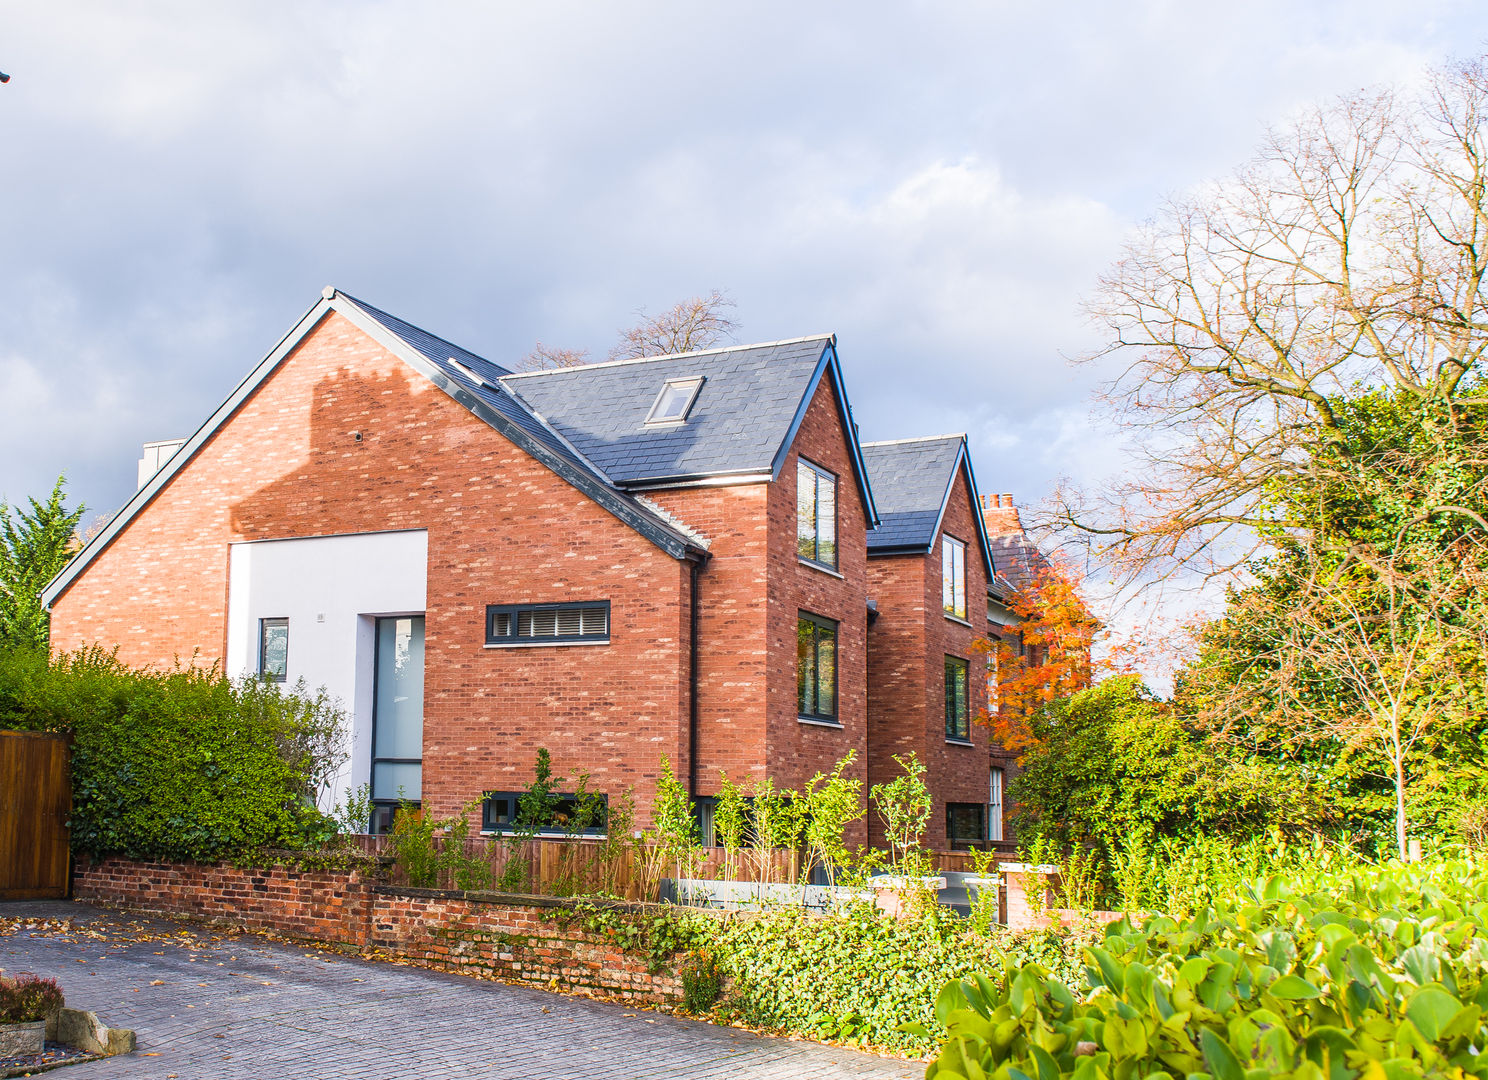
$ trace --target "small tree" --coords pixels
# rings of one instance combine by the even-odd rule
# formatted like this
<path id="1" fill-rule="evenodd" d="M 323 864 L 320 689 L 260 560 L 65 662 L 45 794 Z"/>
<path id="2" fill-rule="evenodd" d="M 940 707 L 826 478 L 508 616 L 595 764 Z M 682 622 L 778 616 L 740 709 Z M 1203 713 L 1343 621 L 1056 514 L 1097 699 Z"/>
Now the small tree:
<path id="1" fill-rule="evenodd" d="M 750 839 L 757 870 L 757 880 L 765 883 L 772 879 L 774 852 L 780 849 L 796 850 L 800 842 L 802 819 L 796 808 L 796 803 L 789 791 L 777 791 L 771 778 L 767 777 L 757 783 L 753 800 L 749 805 Z"/>
<path id="2" fill-rule="evenodd" d="M 676 881 L 691 877 L 698 847 L 697 823 L 693 811 L 692 801 L 684 786 L 676 779 L 669 759 L 664 753 L 661 757 L 661 773 L 657 780 L 656 795 L 652 813 L 654 831 L 659 845 L 674 868 Z"/>
<path id="3" fill-rule="evenodd" d="M 741 788 L 729 779 L 726 772 L 720 771 L 720 790 L 714 813 L 715 828 L 719 842 L 724 850 L 724 880 L 734 880 L 737 876 L 739 853 L 743 845 L 746 825 L 747 809 Z"/>
<path id="4" fill-rule="evenodd" d="M 0 504 L 0 646 L 46 648 L 49 638 L 49 617 L 41 602 L 40 595 L 44 587 L 63 569 L 76 549 L 75 533 L 86 508 L 80 505 L 71 511 L 66 507 L 64 494 L 65 478 L 60 476 L 46 502 L 29 499 L 29 511 Z"/>
<path id="5" fill-rule="evenodd" d="M 815 865 L 822 865 L 830 884 L 835 885 L 838 872 L 847 866 L 849 855 L 844 839 L 847 825 L 866 816 L 861 780 L 843 775 L 845 769 L 855 761 L 856 751 L 851 749 L 836 765 L 830 775 L 816 774 L 802 789 L 800 804 L 808 853 L 808 870 Z"/>
<path id="6" fill-rule="evenodd" d="M 875 785 L 870 794 L 884 826 L 892 863 L 906 873 L 917 873 L 920 861 L 917 857 L 919 840 L 928 824 L 932 808 L 931 796 L 923 778 L 925 767 L 912 750 L 905 758 L 895 755 L 893 759 L 903 771 L 902 775 L 887 783 Z"/>

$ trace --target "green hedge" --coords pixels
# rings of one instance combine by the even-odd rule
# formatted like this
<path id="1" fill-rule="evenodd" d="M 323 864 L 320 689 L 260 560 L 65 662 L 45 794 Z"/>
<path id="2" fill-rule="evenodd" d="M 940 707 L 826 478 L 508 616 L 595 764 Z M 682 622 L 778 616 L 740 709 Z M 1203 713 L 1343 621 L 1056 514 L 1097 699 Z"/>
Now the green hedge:
<path id="1" fill-rule="evenodd" d="M 131 670 L 102 650 L 92 649 L 48 660 L 43 652 L 18 650 L 0 654 L 0 728 L 67 732 L 73 737 L 73 848 L 86 855 L 207 861 L 240 856 L 262 847 L 315 845 L 335 830 L 313 804 L 336 765 L 342 713 L 322 696 L 311 698 L 258 680 L 231 681 L 214 670 L 185 667 L 164 671 Z"/>
<path id="2" fill-rule="evenodd" d="M 1242 898 L 1183 920 L 1154 915 L 1138 927 L 1113 923 L 1101 945 L 1086 949 L 1084 979 L 1058 977 L 1045 966 L 1011 960 L 999 970 L 949 983 L 936 1000 L 936 1018 L 949 1034 L 927 1077 L 1028 1080 L 1214 1077 L 1224 1080 L 1297 1077 L 1307 1080 L 1488 1076 L 1488 1022 L 1488 864 L 1472 860 L 1351 869 L 1290 880 L 1277 876 L 1261 880 Z"/>

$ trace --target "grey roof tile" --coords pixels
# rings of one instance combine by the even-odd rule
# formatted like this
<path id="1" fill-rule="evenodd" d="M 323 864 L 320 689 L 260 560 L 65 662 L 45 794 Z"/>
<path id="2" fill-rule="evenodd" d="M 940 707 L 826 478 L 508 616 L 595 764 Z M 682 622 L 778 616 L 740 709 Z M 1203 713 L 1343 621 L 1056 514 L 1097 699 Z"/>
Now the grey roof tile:
<path id="1" fill-rule="evenodd" d="M 867 535 L 869 551 L 911 548 L 928 549 L 933 542 L 935 530 L 964 442 L 961 434 L 930 438 L 862 444 L 863 454 L 879 513 L 880 527 Z"/>
<path id="2" fill-rule="evenodd" d="M 500 383 L 556 429 L 575 449 L 619 486 L 691 477 L 768 472 L 788 435 L 812 380 L 833 339 L 826 335 L 797 340 L 509 376 Z M 700 376 L 705 379 L 684 423 L 647 426 L 645 420 L 666 381 Z"/>

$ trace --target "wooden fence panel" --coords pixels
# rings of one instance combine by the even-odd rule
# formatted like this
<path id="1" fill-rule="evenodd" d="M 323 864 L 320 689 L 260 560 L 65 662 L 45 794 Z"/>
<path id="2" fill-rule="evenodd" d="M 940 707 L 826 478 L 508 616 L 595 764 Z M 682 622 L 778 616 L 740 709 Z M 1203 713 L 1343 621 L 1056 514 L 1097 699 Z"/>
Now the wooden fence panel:
<path id="1" fill-rule="evenodd" d="M 70 770 L 70 748 L 65 736 L 48 733 L 0 731 L 0 900 L 65 898 L 69 891 L 70 853 L 67 821 L 71 811 Z"/>
<path id="2" fill-rule="evenodd" d="M 655 890 L 658 878 L 674 876 L 674 867 L 658 865 L 659 854 L 654 847 L 627 844 L 606 863 L 601 857 L 600 842 L 587 839 L 533 839 L 516 845 L 500 838 L 468 838 L 465 855 L 485 861 L 491 867 L 493 883 L 499 883 L 511 859 L 523 863 L 528 890 L 550 895 L 561 894 L 609 893 L 631 900 L 656 900 Z M 753 850 L 746 849 L 736 854 L 730 874 L 725 875 L 726 853 L 722 848 L 704 848 L 691 868 L 699 878 L 727 877 L 740 881 L 798 882 L 802 868 L 801 852 L 781 848 L 771 852 L 763 868 Z M 974 868 L 973 856 L 967 851 L 929 852 L 936 871 L 971 872 Z M 358 840 L 364 850 L 377 855 L 394 855 L 390 836 L 362 836 Z M 1007 851 L 997 850 L 997 863 L 1016 861 L 1010 844 Z M 394 882 L 404 883 L 400 869 L 394 868 Z M 441 885 L 452 888 L 450 880 Z M 436 837 L 436 847 L 444 843 Z"/>

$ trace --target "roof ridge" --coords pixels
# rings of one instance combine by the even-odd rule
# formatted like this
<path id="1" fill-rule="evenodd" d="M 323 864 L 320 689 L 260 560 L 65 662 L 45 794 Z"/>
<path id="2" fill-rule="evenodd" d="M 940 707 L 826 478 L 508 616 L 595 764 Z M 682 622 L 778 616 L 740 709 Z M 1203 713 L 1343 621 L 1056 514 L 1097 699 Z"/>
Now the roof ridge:
<path id="1" fill-rule="evenodd" d="M 897 445 L 907 443 L 951 440 L 955 439 L 964 440 L 968 437 L 965 432 L 960 433 L 950 433 L 938 435 L 861 442 L 860 445 L 865 447 L 870 446 Z"/>
<path id="2" fill-rule="evenodd" d="M 503 365 L 396 315 L 331 286 L 327 286 L 323 294 L 327 300 L 333 300 L 337 296 L 356 305 L 375 317 L 380 316 L 408 327 L 456 351 L 473 357 L 505 373 L 497 378 L 504 378 L 512 372 Z M 463 364 L 454 357 L 449 357 L 450 360 Z M 477 375 L 483 383 L 484 378 Z"/>
<path id="3" fill-rule="evenodd" d="M 530 371 L 512 372 L 502 378 L 520 378 L 558 374 L 585 369 L 607 368 L 633 364 L 648 363 L 753 349 L 775 347 L 817 340 L 830 341 L 836 339 L 833 333 L 809 335 L 775 341 L 739 344 L 715 348 L 599 362 L 591 364 L 581 364 L 570 367 Z"/>

